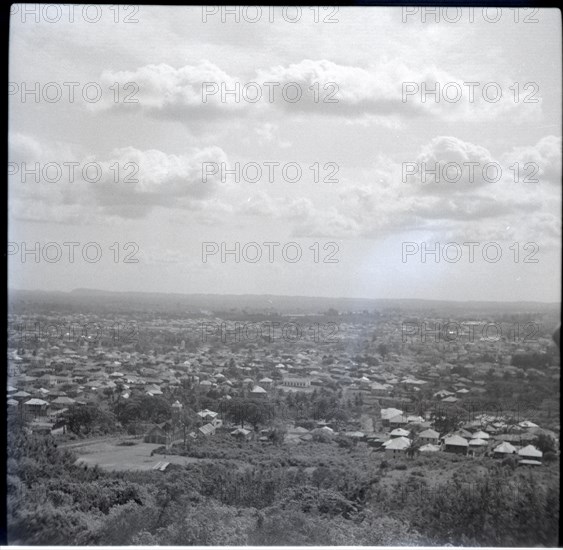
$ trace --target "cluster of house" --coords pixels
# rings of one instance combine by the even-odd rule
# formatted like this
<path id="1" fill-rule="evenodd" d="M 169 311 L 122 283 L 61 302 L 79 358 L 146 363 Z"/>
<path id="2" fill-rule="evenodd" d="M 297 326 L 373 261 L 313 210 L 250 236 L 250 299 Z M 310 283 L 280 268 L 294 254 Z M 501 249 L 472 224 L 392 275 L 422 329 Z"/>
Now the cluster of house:
<path id="1" fill-rule="evenodd" d="M 18 353 L 17 348 L 9 344 L 8 362 L 9 366 L 8 406 L 19 412 L 37 427 L 57 425 L 65 410 L 72 406 L 113 399 L 118 392 L 121 399 L 127 400 L 134 390 L 152 396 L 168 395 L 187 381 L 205 394 L 212 391 L 227 399 L 241 395 L 266 400 L 280 391 L 309 393 L 325 386 L 341 389 L 345 398 L 362 395 L 365 403 L 396 403 L 397 399 L 408 399 L 417 394 L 434 392 L 433 399 L 446 405 L 458 403 L 486 394 L 486 376 L 492 369 L 496 375 L 515 374 L 519 371 L 510 366 L 510 353 L 531 346 L 539 348 L 545 344 L 541 341 L 526 344 L 510 342 L 492 343 L 488 340 L 469 342 L 458 341 L 438 353 L 431 340 L 413 354 L 413 344 L 403 342 L 400 316 L 377 319 L 377 330 L 390 349 L 388 354 L 373 361 L 347 350 L 339 338 L 337 344 L 301 348 L 283 340 L 276 346 L 246 346 L 235 349 L 227 345 L 206 345 L 200 342 L 196 350 L 187 350 L 185 344 L 162 346 L 166 351 L 158 353 L 140 353 L 131 346 L 119 345 L 106 349 L 80 338 L 57 346 L 42 340 L 31 349 Z M 339 323 L 339 335 L 349 339 L 363 338 L 372 329 L 363 322 Z M 218 420 L 208 415 L 196 432 L 213 434 Z M 180 330 L 188 321 L 163 320 L 155 325 L 160 333 L 168 326 Z M 482 362 L 483 353 L 502 350 L 498 364 Z M 405 417 L 400 410 L 395 418 L 383 419 L 392 428 L 402 428 Z M 451 371 L 456 364 L 463 364 L 469 374 L 462 376 Z M 541 376 L 559 377 L 558 367 L 539 372 Z M 472 437 L 464 436 L 468 443 L 468 452 L 480 447 L 474 443 L 469 447 Z M 190 320 L 194 327 L 200 326 L 199 320 Z M 245 435 L 237 431 L 236 438 Z"/>
<path id="2" fill-rule="evenodd" d="M 550 431 L 541 429 L 537 424 L 526 420 L 520 422 L 512 430 L 513 434 L 499 433 L 498 425 L 503 422 L 503 418 L 480 415 L 472 423 L 467 423 L 467 427 L 482 427 L 474 432 L 463 428 L 442 435 L 430 427 L 430 423 L 422 417 L 406 415 L 396 408 L 381 409 L 382 424 L 392 428 L 386 437 L 372 436 L 367 437 L 369 445 L 385 452 L 386 456 L 396 458 L 415 453 L 447 452 L 471 456 L 487 455 L 496 458 L 517 457 L 520 465 L 541 465 L 543 453 L 530 443 L 542 433 L 553 435 Z M 514 444 L 506 440 L 509 438 L 521 444 Z M 423 429 L 419 431 L 412 428 L 416 426 Z"/>

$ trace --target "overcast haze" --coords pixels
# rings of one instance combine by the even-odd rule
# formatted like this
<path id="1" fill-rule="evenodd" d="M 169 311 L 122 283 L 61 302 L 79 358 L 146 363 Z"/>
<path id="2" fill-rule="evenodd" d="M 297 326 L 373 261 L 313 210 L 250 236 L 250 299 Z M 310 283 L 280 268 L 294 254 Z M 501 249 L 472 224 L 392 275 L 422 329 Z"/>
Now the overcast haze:
<path id="1" fill-rule="evenodd" d="M 75 288 L 192 293 L 275 294 L 345 297 L 560 302 L 561 194 L 561 16 L 557 10 L 538 10 L 538 23 L 516 23 L 507 16 L 493 25 L 476 16 L 474 23 L 424 23 L 414 16 L 403 24 L 401 8 L 340 8 L 333 24 L 313 22 L 313 13 L 305 7 L 300 21 L 291 25 L 276 11 L 275 23 L 222 22 L 218 14 L 203 23 L 201 7 L 139 7 L 136 24 L 113 23 L 113 13 L 105 11 L 99 23 L 22 21 L 18 13 L 11 19 L 10 83 L 80 82 L 98 82 L 105 94 L 100 102 L 23 102 L 18 94 L 10 96 L 9 153 L 11 163 L 99 162 L 101 166 L 139 164 L 138 183 L 112 182 L 107 167 L 101 182 L 22 182 L 20 173 L 9 177 L 9 242 L 99 242 L 104 254 L 100 263 L 26 261 L 13 254 L 8 262 L 11 288 L 71 291 Z M 274 103 L 219 102 L 215 94 L 202 104 L 201 83 L 298 82 L 304 91 L 314 83 L 336 82 L 338 103 L 284 102 L 278 91 Z M 451 185 L 423 185 L 413 177 L 403 182 L 401 164 L 407 162 L 496 162 L 503 167 L 502 179 L 492 184 L 480 178 Z M 274 262 L 220 262 L 217 255 L 202 263 L 202 242 L 298 242 L 304 251 L 302 261 L 288 264 L 278 252 Z M 498 82 L 504 95 L 497 103 L 484 101 L 479 92 L 474 103 L 422 102 L 414 95 L 402 102 L 403 82 Z M 300 163 L 304 177 L 292 184 L 277 176 L 274 182 L 223 182 L 216 176 L 202 183 L 202 162 L 261 163 Z M 473 264 L 465 253 L 458 263 L 420 261 L 420 253 L 401 261 L 404 242 L 498 242 L 504 256 L 496 264 L 482 260 L 479 247 Z M 113 262 L 112 243 L 137 242 L 139 263 Z M 136 104 L 114 103 L 109 86 L 137 82 Z M 310 245 L 337 242 L 336 263 L 313 262 Z M 336 163 L 338 183 L 314 182 L 309 165 Z M 515 182 L 509 165 L 537 164 L 536 183 Z M 525 103 L 529 90 L 521 91 L 517 103 L 509 86 L 536 83 L 538 103 Z M 536 263 L 523 263 L 525 243 L 537 243 Z M 515 263 L 510 245 L 520 242 L 520 261 Z"/>

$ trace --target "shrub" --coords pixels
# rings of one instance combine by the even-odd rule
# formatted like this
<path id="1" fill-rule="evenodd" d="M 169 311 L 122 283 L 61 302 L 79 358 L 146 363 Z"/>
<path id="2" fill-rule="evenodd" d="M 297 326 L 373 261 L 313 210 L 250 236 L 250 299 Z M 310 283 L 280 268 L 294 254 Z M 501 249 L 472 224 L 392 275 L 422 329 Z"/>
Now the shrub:
<path id="1" fill-rule="evenodd" d="M 556 453 L 552 451 L 549 451 L 544 454 L 544 458 L 546 462 L 553 462 L 557 460 L 557 456 Z"/>

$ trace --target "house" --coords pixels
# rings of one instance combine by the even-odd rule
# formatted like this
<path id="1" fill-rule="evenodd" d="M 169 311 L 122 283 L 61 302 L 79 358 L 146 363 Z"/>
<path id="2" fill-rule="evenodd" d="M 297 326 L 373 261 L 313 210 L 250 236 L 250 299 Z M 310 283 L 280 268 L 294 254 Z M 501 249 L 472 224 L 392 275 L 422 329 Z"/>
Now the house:
<path id="1" fill-rule="evenodd" d="M 459 400 L 458 399 L 452 396 L 450 396 L 441 400 L 442 403 L 455 403 Z"/>
<path id="2" fill-rule="evenodd" d="M 382 425 L 386 427 L 390 425 L 390 420 L 395 417 L 403 415 L 403 411 L 395 408 L 384 408 L 386 409 L 381 409 L 380 413 L 382 422 Z"/>
<path id="3" fill-rule="evenodd" d="M 515 455 L 517 452 L 516 448 L 513 445 L 506 441 L 505 441 L 499 445 L 493 450 L 493 454 L 494 458 L 504 458 L 511 455 Z"/>
<path id="4" fill-rule="evenodd" d="M 274 382 L 273 379 L 272 379 L 268 377 L 265 377 L 259 380 L 259 384 L 266 389 L 271 389 L 271 386 L 272 388 Z"/>
<path id="5" fill-rule="evenodd" d="M 449 452 L 460 454 L 467 454 L 468 449 L 469 445 L 466 439 L 458 435 L 452 435 L 444 438 L 444 451 Z"/>
<path id="6" fill-rule="evenodd" d="M 67 408 L 75 404 L 75 400 L 71 398 L 64 396 L 59 396 L 51 402 L 51 406 L 56 409 L 60 409 Z"/>
<path id="7" fill-rule="evenodd" d="M 250 393 L 252 397 L 264 398 L 267 397 L 267 393 L 265 389 L 260 386 L 254 386 Z"/>
<path id="8" fill-rule="evenodd" d="M 214 424 L 209 423 L 199 428 L 199 433 L 205 436 L 207 436 L 214 435 L 216 430 L 215 426 L 212 425 Z"/>
<path id="9" fill-rule="evenodd" d="M 15 393 L 14 393 L 10 396 L 11 398 L 16 400 L 21 401 L 26 398 L 31 397 L 31 394 L 27 392 L 21 390 Z"/>
<path id="10" fill-rule="evenodd" d="M 426 444 L 430 444 L 437 445 L 439 442 L 439 432 L 432 429 L 427 429 L 418 433 L 418 439 L 422 442 Z"/>
<path id="11" fill-rule="evenodd" d="M 389 419 L 388 424 L 390 427 L 395 428 L 399 428 L 407 425 L 406 417 L 401 413 L 401 414 L 395 416 Z"/>
<path id="12" fill-rule="evenodd" d="M 385 447 L 385 455 L 394 458 L 404 456 L 406 450 L 410 447 L 411 443 L 409 439 L 405 437 L 397 437 L 399 438 L 390 439 L 382 445 Z"/>
<path id="13" fill-rule="evenodd" d="M 34 418 L 45 417 L 47 413 L 48 402 L 40 399 L 33 398 L 23 403 L 23 407 L 25 416 L 29 419 Z"/>
<path id="14" fill-rule="evenodd" d="M 478 431 L 474 433 L 473 432 L 472 438 L 475 439 L 489 440 L 490 439 L 490 435 L 487 432 L 483 431 Z"/>
<path id="15" fill-rule="evenodd" d="M 520 427 L 526 429 L 537 428 L 540 426 L 530 421 L 526 420 L 524 421 L 523 421 L 518 424 L 519 426 Z"/>
<path id="16" fill-rule="evenodd" d="M 308 378 L 287 377 L 283 379 L 282 385 L 286 387 L 299 388 L 308 388 L 311 384 L 311 380 Z"/>
<path id="17" fill-rule="evenodd" d="M 542 452 L 532 445 L 527 445 L 529 446 L 524 447 L 518 451 L 518 455 L 520 459 L 520 464 L 529 465 L 541 465 L 541 462 L 543 454 Z"/>
<path id="18" fill-rule="evenodd" d="M 488 443 L 489 442 L 485 440 L 480 438 L 474 438 L 469 441 L 469 449 L 472 451 L 473 455 L 478 454 L 483 452 L 487 449 Z"/>
<path id="19" fill-rule="evenodd" d="M 211 411 L 207 409 L 206 409 L 197 413 L 197 415 L 201 417 L 202 420 L 206 420 L 209 421 L 214 419 L 218 414 L 217 412 Z"/>

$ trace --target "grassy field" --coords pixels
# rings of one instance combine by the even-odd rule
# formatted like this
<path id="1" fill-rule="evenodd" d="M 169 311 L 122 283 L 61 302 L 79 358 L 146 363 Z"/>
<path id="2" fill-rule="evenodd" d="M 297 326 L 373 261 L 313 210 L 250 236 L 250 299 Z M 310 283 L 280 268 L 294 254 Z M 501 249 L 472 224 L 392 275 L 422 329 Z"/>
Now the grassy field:
<path id="1" fill-rule="evenodd" d="M 90 466 L 98 465 L 100 468 L 111 471 L 140 470 L 151 470 L 158 462 L 163 461 L 181 465 L 185 465 L 200 461 L 196 457 L 168 456 L 162 454 L 151 456 L 152 451 L 162 445 L 138 442 L 133 445 L 119 445 L 120 439 L 116 438 L 92 443 L 86 441 L 83 445 L 74 447 L 73 451 L 79 456 L 77 463 L 86 464 Z"/>

